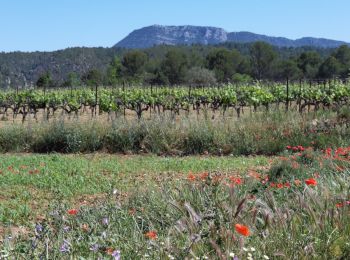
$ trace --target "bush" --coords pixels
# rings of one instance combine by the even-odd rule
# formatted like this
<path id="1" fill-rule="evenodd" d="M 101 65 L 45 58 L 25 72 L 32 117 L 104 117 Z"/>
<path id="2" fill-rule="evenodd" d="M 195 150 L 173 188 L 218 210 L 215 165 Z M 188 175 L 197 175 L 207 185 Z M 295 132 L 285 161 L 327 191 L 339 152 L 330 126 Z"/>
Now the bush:
<path id="1" fill-rule="evenodd" d="M 56 122 L 49 126 L 51 127 L 46 128 L 39 132 L 39 134 L 36 138 L 33 143 L 32 148 L 34 152 L 45 153 L 52 152 L 71 153 L 80 152 L 83 141 L 83 137 L 80 130 L 78 126 L 71 126 L 67 125 L 63 122 Z"/>

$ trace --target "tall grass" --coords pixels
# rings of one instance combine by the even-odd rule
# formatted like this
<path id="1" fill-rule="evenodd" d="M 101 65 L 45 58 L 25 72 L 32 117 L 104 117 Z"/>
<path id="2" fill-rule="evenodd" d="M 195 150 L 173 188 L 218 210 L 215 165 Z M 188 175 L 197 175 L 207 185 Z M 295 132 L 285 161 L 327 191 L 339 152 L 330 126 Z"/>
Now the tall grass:
<path id="1" fill-rule="evenodd" d="M 32 125 L 31 127 L 14 125 L 0 128 L 0 152 L 34 152 L 43 153 L 54 152 L 69 153 L 102 151 L 113 153 L 152 153 L 166 155 L 187 155 L 191 154 L 238 155 L 264 154 L 269 155 L 276 154 L 284 150 L 286 145 L 296 145 L 311 146 L 321 149 L 330 146 L 344 146 L 350 143 L 350 131 L 346 124 L 337 121 L 336 115 L 329 112 L 315 114 L 301 115 L 297 113 L 274 112 L 257 114 L 236 119 L 213 120 L 209 119 L 190 119 L 183 117 L 178 122 L 169 117 L 158 117 L 148 120 L 130 120 L 118 119 L 111 122 L 92 121 L 83 123 L 77 122 L 54 121 L 49 123 Z"/>

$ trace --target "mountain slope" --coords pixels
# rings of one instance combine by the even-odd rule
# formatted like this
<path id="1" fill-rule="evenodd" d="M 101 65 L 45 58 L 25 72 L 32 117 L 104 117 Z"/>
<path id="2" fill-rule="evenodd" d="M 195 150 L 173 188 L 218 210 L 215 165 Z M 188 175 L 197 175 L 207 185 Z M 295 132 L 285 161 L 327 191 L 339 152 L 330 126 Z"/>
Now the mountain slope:
<path id="1" fill-rule="evenodd" d="M 163 44 L 168 45 L 182 45 L 186 44 L 188 45 L 196 43 L 201 44 L 216 44 L 224 42 L 227 40 L 227 33 L 223 29 L 219 28 L 211 27 L 189 26 L 170 26 L 152 25 L 154 26 L 145 27 L 134 31 L 130 34 L 124 39 L 115 45 L 115 47 L 134 48 L 145 48 Z"/>
<path id="2" fill-rule="evenodd" d="M 326 48 L 335 48 L 345 44 L 350 45 L 350 44 L 345 42 L 327 39 L 307 37 L 295 40 L 282 37 L 274 37 L 256 34 L 249 32 L 234 32 L 228 33 L 223 29 L 214 27 L 194 26 L 171 26 L 153 25 L 136 30 L 131 33 L 125 38 L 116 44 L 114 47 L 133 48 L 147 48 L 156 45 L 179 45 L 202 44 L 208 45 L 229 42 L 246 43 L 260 41 L 264 41 L 278 47 L 295 47 L 308 46 Z"/>

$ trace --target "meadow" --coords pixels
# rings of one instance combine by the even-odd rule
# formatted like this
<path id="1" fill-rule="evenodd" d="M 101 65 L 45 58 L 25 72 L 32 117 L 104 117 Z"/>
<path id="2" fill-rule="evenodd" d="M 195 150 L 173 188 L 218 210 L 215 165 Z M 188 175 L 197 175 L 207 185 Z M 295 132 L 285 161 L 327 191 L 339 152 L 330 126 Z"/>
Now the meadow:
<path id="1" fill-rule="evenodd" d="M 74 97 L 70 103 L 84 103 L 74 95 L 81 92 L 53 92 L 37 96 L 42 98 L 42 119 L 34 113 L 36 92 L 21 92 L 24 97 L 15 99 L 23 105 L 11 106 L 12 113 L 28 112 L 27 116 L 17 121 L 3 111 L 0 133 L 0 258 L 23 259 L 348 259 L 350 255 L 350 200 L 349 189 L 350 137 L 349 124 L 350 114 L 347 103 L 348 86 L 340 84 L 329 85 L 317 92 L 300 92 L 300 86 L 291 86 L 292 91 L 278 101 L 270 90 L 253 87 L 243 100 L 252 100 L 244 105 L 232 86 L 222 90 L 192 90 L 193 99 L 183 103 L 189 95 L 186 89 L 164 94 L 168 90 L 154 90 L 162 99 L 159 111 L 155 102 L 147 104 L 146 99 L 152 96 L 152 91 L 133 90 L 139 97 L 131 97 L 127 103 L 113 98 L 111 102 L 122 106 L 109 106 L 113 111 L 103 111 L 91 102 L 89 110 L 84 111 L 84 104 L 71 114 L 67 110 L 67 97 Z M 318 101 L 308 101 L 290 93 L 322 93 Z M 54 96 L 60 101 L 54 117 L 51 105 Z M 2 100 L 10 101 L 14 94 L 3 94 Z"/>

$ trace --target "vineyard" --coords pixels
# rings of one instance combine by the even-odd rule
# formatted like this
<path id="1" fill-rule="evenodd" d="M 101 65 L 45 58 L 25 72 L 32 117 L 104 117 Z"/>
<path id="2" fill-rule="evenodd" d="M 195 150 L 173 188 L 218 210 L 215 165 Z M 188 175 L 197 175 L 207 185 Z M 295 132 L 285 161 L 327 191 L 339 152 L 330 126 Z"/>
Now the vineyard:
<path id="1" fill-rule="evenodd" d="M 168 110 L 175 115 L 183 111 L 195 111 L 199 113 L 202 109 L 212 110 L 213 112 L 220 111 L 224 114 L 230 108 L 234 109 L 239 117 L 244 108 L 250 108 L 255 112 L 260 106 L 267 110 L 284 108 L 288 110 L 293 109 L 300 112 L 312 110 L 335 108 L 335 109 L 348 104 L 350 95 L 350 85 L 335 81 L 319 85 L 299 83 L 295 84 L 282 84 L 238 86 L 234 85 L 228 85 L 219 87 L 203 88 L 179 87 L 159 87 L 107 88 L 103 87 L 87 88 L 56 89 L 47 91 L 42 89 L 4 92 L 0 93 L 0 113 L 4 116 L 8 116 L 10 112 L 14 118 L 21 114 L 23 122 L 28 115 L 33 115 L 35 119 L 39 111 L 44 112 L 48 120 L 57 110 L 61 110 L 68 114 L 77 114 L 81 112 L 91 113 L 92 118 L 98 114 L 120 112 L 125 115 L 125 110 L 132 110 L 139 119 L 144 112 L 148 111 L 160 114 Z"/>

